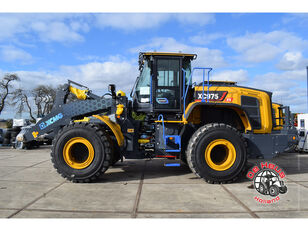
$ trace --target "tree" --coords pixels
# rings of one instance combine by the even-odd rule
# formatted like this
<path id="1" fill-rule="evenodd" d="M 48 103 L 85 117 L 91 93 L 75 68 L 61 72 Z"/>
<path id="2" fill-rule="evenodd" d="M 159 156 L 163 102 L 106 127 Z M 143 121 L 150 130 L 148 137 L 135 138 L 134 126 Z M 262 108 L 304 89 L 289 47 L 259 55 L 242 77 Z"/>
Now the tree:
<path id="1" fill-rule="evenodd" d="M 13 93 L 13 95 L 11 105 L 17 107 L 17 114 L 20 114 L 25 111 L 28 111 L 30 116 L 32 120 L 35 120 L 35 117 L 40 118 L 38 117 L 42 117 L 51 112 L 56 95 L 56 90 L 50 86 L 46 86 L 40 85 L 32 90 L 28 91 L 21 89 L 16 89 Z"/>
<path id="2" fill-rule="evenodd" d="M 19 79 L 20 78 L 16 75 L 18 74 L 13 74 L 7 73 L 0 82 L 0 113 L 2 112 L 4 108 L 9 95 L 12 94 L 12 87 L 11 83 L 14 81 L 18 81 Z"/>
<path id="3" fill-rule="evenodd" d="M 42 117 L 51 112 L 53 105 L 55 101 L 56 95 L 56 90 L 53 88 L 54 87 L 41 85 L 32 90 L 32 94 L 34 98 L 34 102 L 36 106 L 37 117 Z"/>
<path id="4" fill-rule="evenodd" d="M 35 121 L 36 121 L 35 117 L 33 115 L 32 109 L 30 101 L 30 97 L 27 91 L 20 89 L 16 89 L 13 93 L 12 102 L 10 103 L 14 106 L 18 105 L 17 106 L 17 114 L 21 114 L 24 110 L 25 112 L 25 106 L 29 113 L 29 114 L 32 120 Z"/>
<path id="5" fill-rule="evenodd" d="M 40 85 L 32 90 L 28 91 L 21 89 L 16 89 L 13 94 L 11 105 L 15 106 L 17 110 L 17 114 L 20 114 L 25 111 L 28 111 L 30 116 L 32 120 L 35 120 L 35 117 L 42 117 L 46 115 L 51 112 L 54 103 L 56 98 L 56 92 L 64 88 L 64 85 L 59 85 L 55 88 L 48 86 Z M 72 102 L 77 100 L 77 97 L 73 94 L 69 94 L 67 98 L 67 103 Z"/>

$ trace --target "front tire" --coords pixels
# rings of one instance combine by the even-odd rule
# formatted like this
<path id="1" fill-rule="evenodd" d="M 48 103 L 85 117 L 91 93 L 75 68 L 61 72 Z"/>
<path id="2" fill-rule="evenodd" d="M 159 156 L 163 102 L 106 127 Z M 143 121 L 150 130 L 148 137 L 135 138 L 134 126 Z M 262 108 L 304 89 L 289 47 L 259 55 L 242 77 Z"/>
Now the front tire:
<path id="1" fill-rule="evenodd" d="M 57 135 L 54 140 L 52 148 L 51 157 L 54 166 L 61 175 L 71 181 L 79 183 L 88 182 L 95 180 L 108 169 L 111 157 L 111 151 L 110 144 L 105 134 L 96 125 L 85 123 L 75 123 L 63 127 Z"/>
<path id="2" fill-rule="evenodd" d="M 208 124 L 201 127 L 194 133 L 189 142 L 186 153 L 187 157 L 187 161 L 190 168 L 196 175 L 202 178 L 209 183 L 226 183 L 235 181 L 243 171 L 247 160 L 245 140 L 236 129 L 228 125 L 215 123 L 213 124 Z"/>
<path id="3" fill-rule="evenodd" d="M 111 137 L 107 137 L 111 146 L 111 157 L 110 166 L 114 166 L 121 158 L 121 154 L 120 147 L 118 145 L 116 140 L 112 140 Z"/>

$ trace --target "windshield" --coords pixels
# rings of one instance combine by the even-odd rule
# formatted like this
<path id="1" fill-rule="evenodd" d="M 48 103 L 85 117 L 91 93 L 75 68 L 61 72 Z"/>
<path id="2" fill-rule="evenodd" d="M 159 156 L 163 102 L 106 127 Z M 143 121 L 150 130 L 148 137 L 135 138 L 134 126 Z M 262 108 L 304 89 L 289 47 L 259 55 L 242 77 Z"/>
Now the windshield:
<path id="1" fill-rule="evenodd" d="M 141 73 L 139 80 L 136 86 L 136 95 L 139 102 L 144 103 L 149 103 L 150 101 L 150 95 L 151 75 L 150 68 L 147 61 L 145 61 L 144 66 Z"/>

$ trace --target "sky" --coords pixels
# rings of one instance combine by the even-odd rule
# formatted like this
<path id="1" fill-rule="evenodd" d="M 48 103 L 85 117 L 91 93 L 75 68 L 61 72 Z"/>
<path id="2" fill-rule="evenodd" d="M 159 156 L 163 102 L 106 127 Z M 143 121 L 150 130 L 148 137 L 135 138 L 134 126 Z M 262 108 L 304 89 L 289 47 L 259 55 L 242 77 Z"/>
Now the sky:
<path id="1" fill-rule="evenodd" d="M 9 13 L 0 13 L 0 77 L 7 73 L 17 73 L 21 80 L 15 85 L 29 91 L 37 85 L 50 85 L 54 86 L 65 83 L 69 79 L 87 86 L 95 93 L 102 94 L 107 91 L 108 84 L 113 83 L 120 89 L 129 94 L 138 74 L 138 52 L 151 51 L 194 53 L 198 55 L 197 60 L 193 61 L 192 66 L 212 67 L 211 79 L 237 81 L 239 85 L 263 89 L 273 92 L 273 101 L 291 106 L 292 112 L 307 112 L 306 73 L 306 67 L 308 63 L 308 14 L 298 13 L 186 13 Z M 9 105 L 1 114 L 0 118 L 7 118 L 18 117 Z M 27 113 L 21 116 L 26 117 Z"/>

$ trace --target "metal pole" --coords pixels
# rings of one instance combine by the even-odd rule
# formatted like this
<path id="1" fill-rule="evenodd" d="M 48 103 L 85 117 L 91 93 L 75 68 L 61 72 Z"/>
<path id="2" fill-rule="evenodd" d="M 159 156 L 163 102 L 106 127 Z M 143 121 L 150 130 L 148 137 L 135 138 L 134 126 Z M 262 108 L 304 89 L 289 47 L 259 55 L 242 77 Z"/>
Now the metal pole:
<path id="1" fill-rule="evenodd" d="M 204 83 L 205 79 L 204 81 L 205 73 L 205 69 L 203 69 L 203 87 L 202 94 L 202 98 L 201 102 L 205 102 L 204 97 Z"/>
<path id="2" fill-rule="evenodd" d="M 308 112 L 308 66 L 306 66 L 307 74 L 307 114 Z"/>

